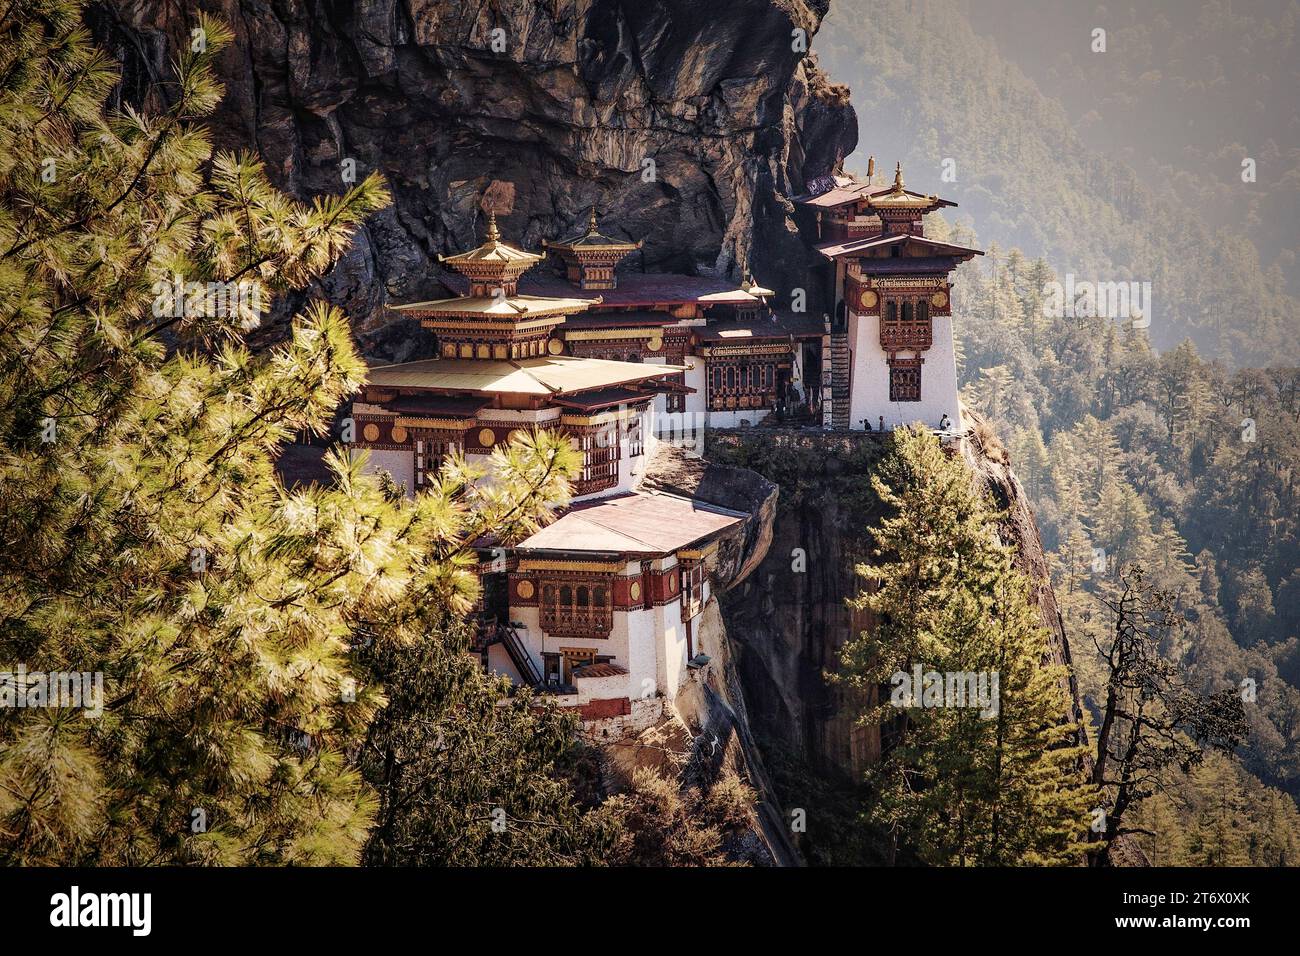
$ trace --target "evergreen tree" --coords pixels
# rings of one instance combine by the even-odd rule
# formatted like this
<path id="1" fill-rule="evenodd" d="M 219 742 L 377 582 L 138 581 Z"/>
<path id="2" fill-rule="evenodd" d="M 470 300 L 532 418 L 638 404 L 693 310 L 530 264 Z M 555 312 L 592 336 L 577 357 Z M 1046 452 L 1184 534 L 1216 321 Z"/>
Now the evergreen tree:
<path id="1" fill-rule="evenodd" d="M 877 564 L 858 567 L 867 587 L 857 605 L 871 613 L 875 626 L 845 646 L 839 680 L 865 691 L 895 685 L 859 715 L 860 722 L 883 725 L 891 745 L 881 763 L 868 774 L 876 799 L 869 812 L 870 823 L 895 833 L 898 842 L 928 863 L 960 865 L 1066 863 L 1080 859 L 1090 795 L 1080 764 L 1079 728 L 1066 717 L 1071 711 L 1064 668 L 1045 664 L 1048 644 L 1023 575 L 1013 567 L 1011 549 L 998 541 L 997 515 L 971 486 L 971 475 L 960 458 L 949 456 L 929 433 L 896 430 L 893 449 L 872 479 L 877 493 L 891 512 L 873 531 Z M 982 674 L 998 683 L 993 706 L 962 706 L 927 679 L 924 689 L 900 680 L 915 668 L 940 675 L 961 675 L 967 689 Z"/>
<path id="2" fill-rule="evenodd" d="M 374 721 L 361 756 L 362 770 L 381 796 L 377 817 L 365 854 L 367 864 L 417 866 L 595 865 L 604 861 L 622 832 L 615 814 L 579 805 L 574 782 L 592 792 L 599 769 L 575 740 L 576 716 L 571 710 L 542 705 L 524 690 L 509 698 L 509 680 L 484 677 L 478 657 L 467 653 L 471 629 L 463 620 L 447 619 L 444 611 L 421 608 L 428 630 L 445 635 L 441 641 L 375 642 L 363 655 L 383 678 L 388 705 Z"/>
<path id="3" fill-rule="evenodd" d="M 298 432 L 324 434 L 336 408 L 365 381 L 344 315 L 322 304 L 308 304 L 279 346 L 255 353 L 242 342 L 279 296 L 320 276 L 343 251 L 353 228 L 388 199 L 378 176 L 305 205 L 279 194 L 247 155 L 214 154 L 201 120 L 221 99 L 210 65 L 231 35 L 205 17 L 174 65 L 174 103 L 162 114 L 102 113 L 117 73 L 80 27 L 81 5 L 63 0 L 29 0 L 0 24 L 0 371 L 0 668 L 26 667 L 29 677 L 0 690 L 30 696 L 32 673 L 76 671 L 102 675 L 102 714 L 66 705 L 0 708 L 0 861 L 31 864 L 355 863 L 380 801 L 354 762 L 383 698 L 389 658 L 423 646 L 431 708 L 451 731 L 440 741 L 458 774 L 492 781 L 480 791 L 510 812 L 550 769 L 561 731 L 551 718 L 518 706 L 494 710 L 501 687 L 462 660 L 463 636 L 444 622 L 467 611 L 478 593 L 471 544 L 488 533 L 506 542 L 541 526 L 553 506 L 567 503 L 576 456 L 565 440 L 541 432 L 493 454 L 491 484 L 476 485 L 464 461 L 452 461 L 434 489 L 411 502 L 344 451 L 331 452 L 332 483 L 290 492 L 277 481 L 272 462 L 279 446 Z M 562 793 L 537 801 L 571 819 Z M 547 743 L 525 746 L 521 739 L 539 727 Z M 471 716 L 483 721 L 478 734 L 465 733 Z"/>
<path id="4" fill-rule="evenodd" d="M 750 862 L 742 844 L 744 836 L 756 827 L 754 810 L 755 794 L 731 767 L 724 767 L 717 780 L 707 787 L 681 787 L 676 780 L 643 766 L 634 771 L 628 788 L 609 802 L 606 809 L 619 821 L 620 835 L 609 859 L 617 866 L 733 866 Z"/>

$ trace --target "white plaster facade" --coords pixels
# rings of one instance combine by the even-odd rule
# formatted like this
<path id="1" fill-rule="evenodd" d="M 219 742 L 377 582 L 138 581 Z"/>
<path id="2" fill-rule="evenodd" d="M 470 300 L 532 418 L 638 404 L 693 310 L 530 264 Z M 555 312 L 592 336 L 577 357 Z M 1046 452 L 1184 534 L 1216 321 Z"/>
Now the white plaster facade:
<path id="1" fill-rule="evenodd" d="M 891 402 L 889 396 L 889 369 L 886 352 L 880 346 L 880 317 L 850 312 L 848 329 L 851 354 L 850 428 L 863 431 L 865 418 L 875 430 L 882 415 L 886 429 L 920 423 L 936 430 L 945 415 L 949 418 L 952 431 L 961 431 L 961 417 L 954 349 L 952 318 L 947 316 L 932 316 L 933 345 L 922 353 L 921 382 L 921 400 L 917 402 Z M 912 358 L 916 352 L 900 352 L 901 357 Z"/>
<path id="2" fill-rule="evenodd" d="M 564 706 L 582 706 L 598 700 L 626 698 L 632 701 L 659 698 L 673 700 L 687 678 L 688 644 L 680 590 L 671 599 L 648 608 L 614 609 L 611 628 L 604 638 L 557 636 L 546 633 L 540 626 L 540 608 L 533 606 L 511 606 L 510 619 L 539 674 L 544 672 L 544 654 L 577 648 L 594 650 L 594 654 L 611 657 L 610 662 L 626 669 L 628 674 L 599 677 L 577 677 L 572 681 L 577 693 L 555 697 Z M 502 644 L 494 644 L 489 646 L 489 669 L 507 676 L 516 684 L 524 681 Z M 651 562 L 652 571 L 661 572 L 677 567 L 676 556 L 668 555 Z M 627 578 L 641 577 L 640 559 L 626 563 L 620 576 Z M 692 621 L 696 627 L 711 594 L 706 576 L 703 595 Z"/>
<path id="3" fill-rule="evenodd" d="M 368 449 L 367 454 L 367 461 L 364 471 L 370 474 L 388 472 L 397 484 L 403 487 L 407 497 L 413 497 L 415 488 L 415 454 L 410 451 L 379 449 Z"/>
<path id="4" fill-rule="evenodd" d="M 643 476 L 655 443 L 655 410 L 653 401 L 639 413 L 642 442 L 640 455 L 632 455 L 628 443 L 624 440 L 619 460 L 618 484 L 588 495 L 575 497 L 574 501 L 584 501 L 632 491 Z M 369 449 L 365 473 L 388 472 L 405 491 L 408 498 L 415 494 L 415 450 Z M 558 426 L 562 409 L 551 408 L 538 411 L 526 411 L 506 409 L 491 409 L 478 413 L 477 422 L 482 426 L 510 429 L 524 427 L 548 428 Z M 468 451 L 465 456 L 468 463 L 486 468 L 491 453 Z"/>

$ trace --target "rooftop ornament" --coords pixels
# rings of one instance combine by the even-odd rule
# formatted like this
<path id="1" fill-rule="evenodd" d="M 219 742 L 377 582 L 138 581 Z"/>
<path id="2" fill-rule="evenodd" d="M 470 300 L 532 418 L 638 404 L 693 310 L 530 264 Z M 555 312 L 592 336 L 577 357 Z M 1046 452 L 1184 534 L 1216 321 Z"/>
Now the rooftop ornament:
<path id="1" fill-rule="evenodd" d="M 626 255 L 641 248 L 642 241 L 632 242 L 614 239 L 599 232 L 596 209 L 593 203 L 585 232 L 562 241 L 554 242 L 543 241 L 544 248 L 557 254 L 564 263 L 568 280 L 584 290 L 616 289 L 615 267 Z"/>

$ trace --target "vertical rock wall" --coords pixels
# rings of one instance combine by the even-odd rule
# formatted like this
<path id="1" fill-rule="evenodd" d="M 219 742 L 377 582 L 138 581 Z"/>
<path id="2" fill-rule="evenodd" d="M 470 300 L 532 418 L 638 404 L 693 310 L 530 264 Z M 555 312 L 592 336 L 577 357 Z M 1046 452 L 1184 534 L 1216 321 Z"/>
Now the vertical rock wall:
<path id="1" fill-rule="evenodd" d="M 884 449 L 877 436 L 865 433 L 809 434 L 756 429 L 749 433 L 713 433 L 709 455 L 752 467 L 779 481 L 781 492 L 767 556 L 748 578 L 722 597 L 723 611 L 754 732 L 766 748 L 777 747 L 821 773 L 851 781 L 879 754 L 879 738 L 847 717 L 838 691 L 827 684 L 824 674 L 836 668 L 841 645 L 869 623 L 849 610 L 845 602 L 858 593 L 854 565 L 867 557 L 870 525 L 880 516 L 869 485 L 872 468 Z M 1029 504 L 1000 449 L 986 449 L 968 440 L 962 447 L 973 476 L 1009 514 L 1003 536 L 1016 548 L 1019 565 L 1032 582 L 1054 662 L 1070 663 L 1069 645 L 1055 604 L 1046 559 Z M 1071 679 L 1070 693 L 1078 716 L 1077 692 Z"/>
<path id="2" fill-rule="evenodd" d="M 795 234 L 789 197 L 803 191 L 805 179 L 833 171 L 856 145 L 857 125 L 845 88 L 832 85 L 800 46 L 816 34 L 829 0 L 655 0 L 498 0 L 488 4 L 444 0 L 311 0 L 270 4 L 259 0 L 203 0 L 196 4 L 163 4 L 146 0 L 103 0 L 89 15 L 95 34 L 125 63 L 121 99 L 138 104 L 166 95 L 169 60 L 180 44 L 188 44 L 198 9 L 218 14 L 237 35 L 219 63 L 227 97 L 211 123 L 218 146 L 256 149 L 276 185 L 300 197 L 341 190 L 340 162 L 352 158 L 360 175 L 379 169 L 392 187 L 395 203 L 360 230 L 351 249 L 317 291 L 348 310 L 369 354 L 401 360 L 425 353 L 431 342 L 408 322 L 389 323 L 383 303 L 442 295 L 437 254 L 473 246 L 482 236 L 481 199 L 490 191 L 505 237 L 532 249 L 585 223 L 590 204 L 598 204 L 607 233 L 646 241 L 631 268 L 739 277 L 738 264 L 748 260 L 764 283 L 782 291 L 802 284 L 806 251 Z"/>

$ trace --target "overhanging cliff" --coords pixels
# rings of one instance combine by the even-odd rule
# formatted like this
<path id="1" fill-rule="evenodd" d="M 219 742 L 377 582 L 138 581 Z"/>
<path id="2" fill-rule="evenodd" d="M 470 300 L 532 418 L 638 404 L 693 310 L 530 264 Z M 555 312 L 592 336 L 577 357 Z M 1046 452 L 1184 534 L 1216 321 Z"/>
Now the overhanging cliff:
<path id="1" fill-rule="evenodd" d="M 766 283 L 780 290 L 802 285 L 805 250 L 795 234 L 789 197 L 803 191 L 805 179 L 834 171 L 857 143 L 857 123 L 844 88 L 831 85 L 805 50 L 827 10 L 829 0 L 742 0 L 717 5 L 688 0 L 501 1 L 475 4 L 414 0 L 283 3 L 223 0 L 168 6 L 141 0 L 106 0 L 89 15 L 97 37 L 124 62 L 123 99 L 137 103 L 165 93 L 170 59 L 179 44 L 188 44 L 199 8 L 223 17 L 237 37 L 219 61 L 227 98 L 210 121 L 218 146 L 256 149 L 277 186 L 300 198 L 342 190 L 341 163 L 353 159 L 358 177 L 379 169 L 393 188 L 394 203 L 359 230 L 349 251 L 315 291 L 349 311 L 367 353 L 396 361 L 421 356 L 431 341 L 413 322 L 390 322 L 384 303 L 440 296 L 438 254 L 473 246 L 482 236 L 484 195 L 502 212 L 501 229 L 513 241 L 532 249 L 585 221 L 590 205 L 598 204 L 606 231 L 645 242 L 631 268 L 739 277 L 737 264 L 748 261 Z"/>

